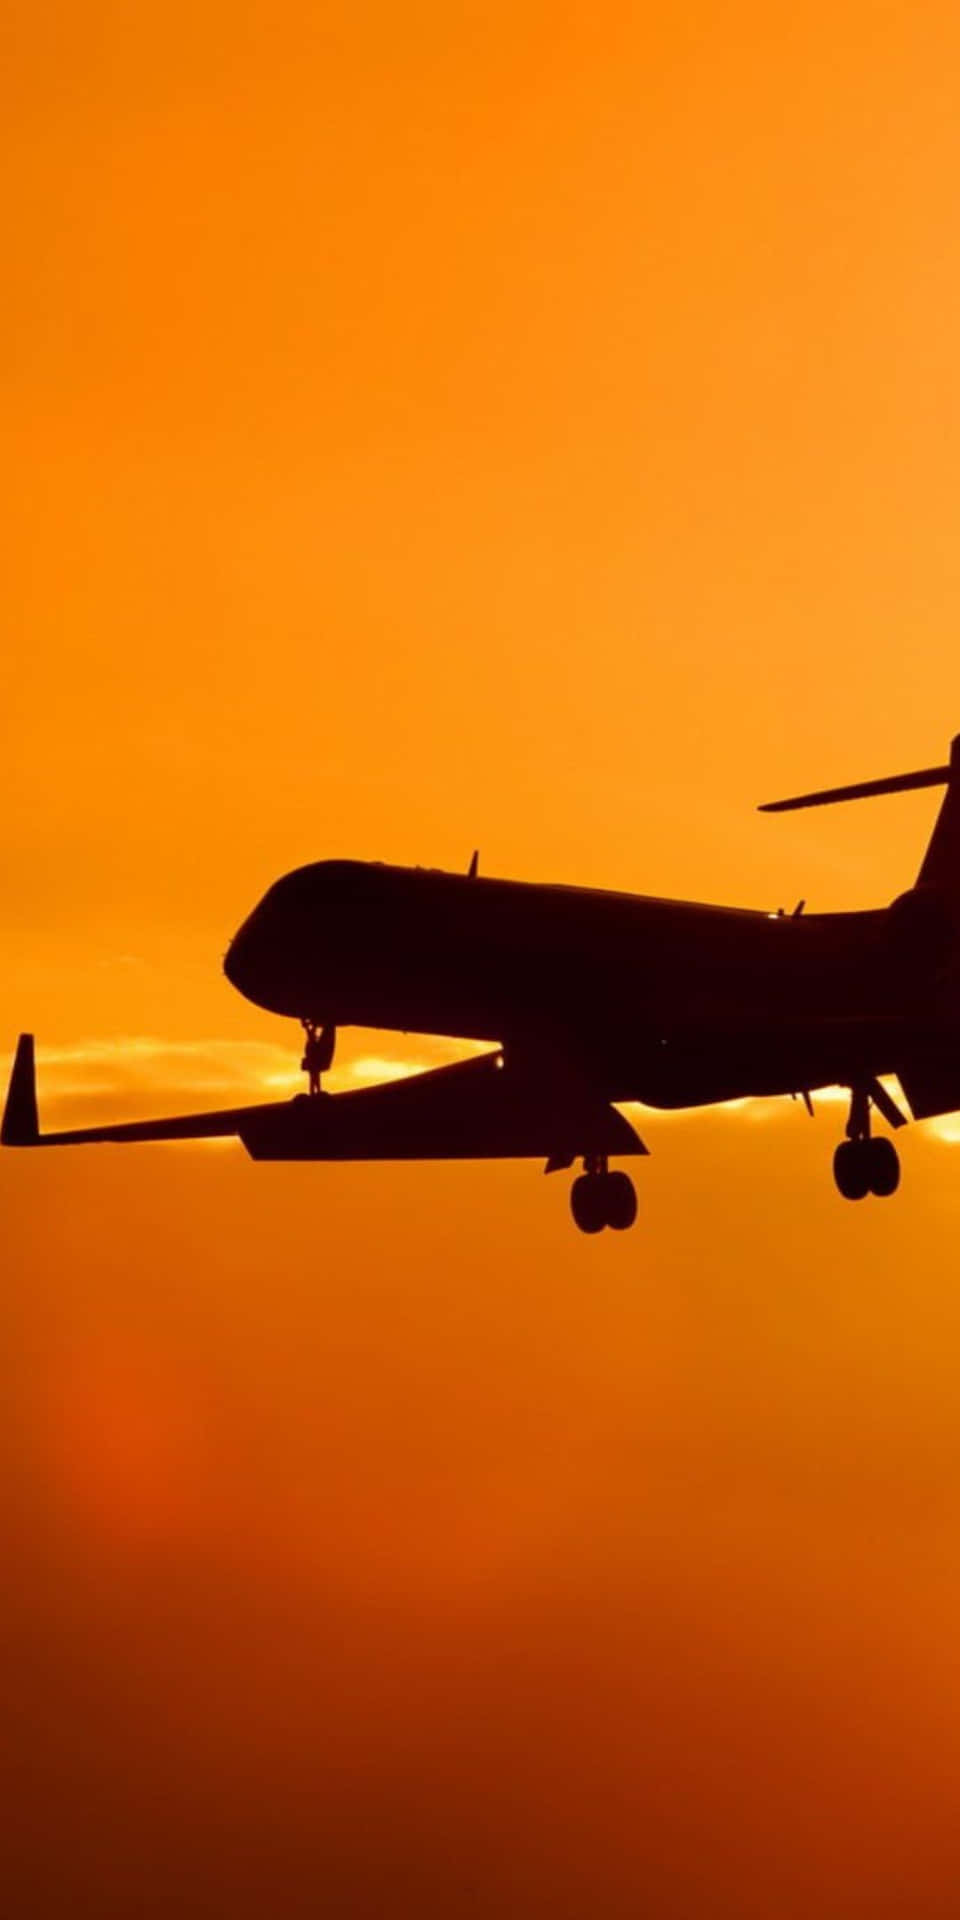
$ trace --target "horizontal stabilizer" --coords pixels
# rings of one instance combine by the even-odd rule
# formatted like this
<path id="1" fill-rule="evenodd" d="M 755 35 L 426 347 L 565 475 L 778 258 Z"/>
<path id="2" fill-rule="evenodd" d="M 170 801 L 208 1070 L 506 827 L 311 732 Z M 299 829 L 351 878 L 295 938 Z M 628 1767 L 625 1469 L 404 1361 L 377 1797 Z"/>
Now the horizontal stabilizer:
<path id="1" fill-rule="evenodd" d="M 952 769 L 948 765 L 810 793 L 761 805 L 758 811 L 781 812 L 918 789 L 944 784 L 948 781 Z"/>

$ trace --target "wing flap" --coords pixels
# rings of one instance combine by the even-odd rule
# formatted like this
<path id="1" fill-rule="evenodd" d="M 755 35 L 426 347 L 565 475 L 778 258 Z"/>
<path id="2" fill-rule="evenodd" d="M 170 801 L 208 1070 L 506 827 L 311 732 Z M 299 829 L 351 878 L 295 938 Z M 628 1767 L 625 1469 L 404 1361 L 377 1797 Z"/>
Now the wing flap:
<path id="1" fill-rule="evenodd" d="M 638 1155 L 648 1152 L 630 1122 L 609 1104 L 573 1082 L 562 1088 L 504 1062 L 500 1054 L 490 1054 L 381 1085 L 312 1099 L 306 1097 L 250 1115 L 239 1128 L 243 1144 L 254 1159 L 374 1160 L 511 1158 L 515 1157 L 572 1158 L 586 1154 Z"/>
<path id="2" fill-rule="evenodd" d="M 960 1050 L 945 1052 L 941 1044 L 939 1049 L 935 1047 L 912 1050 L 897 1063 L 897 1075 L 913 1116 L 916 1121 L 947 1115 L 960 1110 Z"/>

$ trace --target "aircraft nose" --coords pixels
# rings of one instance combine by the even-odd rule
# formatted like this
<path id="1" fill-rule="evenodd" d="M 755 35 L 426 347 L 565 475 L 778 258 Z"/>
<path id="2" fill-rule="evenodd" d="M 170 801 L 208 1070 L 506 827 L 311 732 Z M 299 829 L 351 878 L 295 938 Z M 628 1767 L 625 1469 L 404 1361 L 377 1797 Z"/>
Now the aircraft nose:
<path id="1" fill-rule="evenodd" d="M 301 1017 L 305 1009 L 304 966 L 300 929 L 284 909 L 284 903 L 271 893 L 258 905 L 236 933 L 223 960 L 224 975 L 244 997 L 261 1007 L 280 1014 Z"/>
<path id="2" fill-rule="evenodd" d="M 331 986 L 331 953 L 330 920 L 324 900 L 318 902 L 313 868 L 298 870 L 274 883 L 238 929 L 223 960 L 224 975 L 238 991 L 255 1004 L 287 1017 L 318 1019 L 325 1014 L 326 996 Z"/>
<path id="3" fill-rule="evenodd" d="M 257 923 L 257 914 L 253 914 L 241 926 L 230 943 L 223 962 L 223 969 L 226 977 L 235 988 L 247 997 L 256 998 L 256 991 L 263 958 L 263 940 Z"/>

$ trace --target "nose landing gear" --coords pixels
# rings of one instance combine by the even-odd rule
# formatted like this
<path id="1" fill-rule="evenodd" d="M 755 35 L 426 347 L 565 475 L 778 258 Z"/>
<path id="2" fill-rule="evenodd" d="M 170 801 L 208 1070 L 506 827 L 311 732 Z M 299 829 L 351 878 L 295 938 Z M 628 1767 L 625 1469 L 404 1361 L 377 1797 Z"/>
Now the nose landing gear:
<path id="1" fill-rule="evenodd" d="M 633 1183 L 624 1171 L 608 1171 L 607 1156 L 588 1156 L 584 1162 L 584 1172 L 575 1180 L 570 1197 L 572 1215 L 576 1225 L 584 1233 L 595 1234 L 608 1227 L 616 1231 L 625 1231 L 633 1225 L 637 1214 L 637 1199 Z"/>
<path id="2" fill-rule="evenodd" d="M 336 1043 L 336 1028 L 332 1026 L 318 1028 L 314 1022 L 305 1018 L 301 1021 L 305 1034 L 304 1054 L 301 1063 L 302 1070 L 308 1074 L 310 1097 L 317 1097 L 321 1091 L 321 1075 L 331 1067 Z"/>
<path id="3" fill-rule="evenodd" d="M 871 1137 L 871 1101 L 882 1111 L 891 1124 L 898 1127 L 905 1124 L 904 1117 L 879 1082 L 875 1081 L 851 1088 L 851 1108 L 846 1130 L 847 1138 L 836 1150 L 834 1157 L 834 1178 L 840 1194 L 848 1200 L 860 1200 L 870 1193 L 880 1197 L 889 1197 L 897 1190 L 900 1180 L 900 1163 L 896 1148 L 887 1137 Z"/>

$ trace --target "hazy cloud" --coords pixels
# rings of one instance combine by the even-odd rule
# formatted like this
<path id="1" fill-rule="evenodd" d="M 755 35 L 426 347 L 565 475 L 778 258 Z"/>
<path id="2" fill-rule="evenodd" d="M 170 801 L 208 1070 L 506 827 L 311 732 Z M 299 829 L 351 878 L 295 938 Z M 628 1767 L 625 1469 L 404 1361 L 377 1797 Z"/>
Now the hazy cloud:
<path id="1" fill-rule="evenodd" d="M 41 1115 L 47 1120 L 64 1120 L 94 1109 L 106 1119 L 112 1101 L 114 1112 L 145 1111 L 144 1101 L 154 1101 L 159 1107 L 238 1103 L 289 1096 L 303 1088 L 299 1042 L 288 1048 L 271 1042 L 216 1038 L 172 1042 L 155 1035 L 129 1035 L 85 1039 L 65 1045 L 37 1046 L 37 1079 Z M 331 1091 L 396 1079 L 484 1050 L 468 1044 L 419 1037 L 414 1048 L 391 1052 L 388 1037 L 376 1053 L 342 1047 L 339 1059 L 325 1080 Z M 11 1052 L 2 1058 L 4 1080 L 8 1077 L 13 1057 Z"/>
<path id="2" fill-rule="evenodd" d="M 189 1041 L 168 1041 L 159 1036 L 130 1034 L 37 1048 L 38 1097 L 44 1120 L 67 1124 L 91 1116 L 107 1118 L 148 1112 L 151 1101 L 160 1110 L 288 1097 L 304 1087 L 298 1042 L 289 1048 L 273 1042 L 211 1037 Z M 345 1040 L 325 1083 L 332 1092 L 394 1080 L 487 1050 L 480 1044 L 420 1036 L 413 1041 L 378 1034 L 376 1052 Z M 733 1100 L 710 1109 L 760 1126 L 785 1115 L 783 1097 Z M 622 1103 L 629 1114 L 675 1123 L 697 1119 L 704 1109 L 652 1110 L 638 1102 Z M 927 1133 L 949 1144 L 960 1142 L 959 1113 L 926 1122 Z M 850 1097 L 845 1089 L 832 1086 L 814 1094 L 814 1107 L 844 1104 Z M 8 1077 L 13 1055 L 0 1056 L 4 1080 Z M 901 1099 L 895 1080 L 889 1084 L 894 1099 Z"/>

